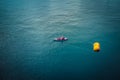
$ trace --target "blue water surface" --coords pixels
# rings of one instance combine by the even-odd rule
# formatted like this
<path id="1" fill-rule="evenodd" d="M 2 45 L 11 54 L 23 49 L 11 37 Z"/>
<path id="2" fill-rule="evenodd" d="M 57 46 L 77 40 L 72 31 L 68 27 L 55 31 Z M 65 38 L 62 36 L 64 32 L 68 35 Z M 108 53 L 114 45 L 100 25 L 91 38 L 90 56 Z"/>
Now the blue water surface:
<path id="1" fill-rule="evenodd" d="M 120 80 L 119 73 L 120 75 L 120 49 L 119 51 L 120 45 L 120 6 L 120 0 L 0 0 L 0 80 Z M 68 41 L 62 43 L 60 42 L 54 42 L 53 39 L 62 35 L 63 35 L 69 39 Z M 93 43 L 97 41 L 100 42 L 101 47 L 101 51 L 97 53 L 93 51 Z"/>

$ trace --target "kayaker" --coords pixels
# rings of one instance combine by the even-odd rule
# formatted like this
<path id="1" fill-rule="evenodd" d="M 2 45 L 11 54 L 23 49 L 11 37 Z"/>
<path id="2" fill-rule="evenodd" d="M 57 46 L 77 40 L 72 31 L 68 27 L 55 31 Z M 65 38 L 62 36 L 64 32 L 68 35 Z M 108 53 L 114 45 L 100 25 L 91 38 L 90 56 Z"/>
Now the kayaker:
<path id="1" fill-rule="evenodd" d="M 61 39 L 59 40 L 64 40 L 66 38 L 63 36 L 59 38 Z"/>

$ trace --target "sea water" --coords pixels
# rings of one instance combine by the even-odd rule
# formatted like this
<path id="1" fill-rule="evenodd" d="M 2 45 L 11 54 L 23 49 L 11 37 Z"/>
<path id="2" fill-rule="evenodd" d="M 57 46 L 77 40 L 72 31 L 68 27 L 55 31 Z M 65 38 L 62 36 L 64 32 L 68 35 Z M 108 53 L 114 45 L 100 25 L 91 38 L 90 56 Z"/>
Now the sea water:
<path id="1" fill-rule="evenodd" d="M 120 69 L 120 49 L 119 51 L 120 45 L 120 6 L 120 0 L 0 0 L 0 80 L 115 80 L 120 79 L 119 75 Z M 93 52 L 93 43 L 97 41 L 101 44 L 101 48 L 100 52 Z M 53 39 L 62 35 L 68 38 L 68 41 L 62 42 L 54 42 Z"/>

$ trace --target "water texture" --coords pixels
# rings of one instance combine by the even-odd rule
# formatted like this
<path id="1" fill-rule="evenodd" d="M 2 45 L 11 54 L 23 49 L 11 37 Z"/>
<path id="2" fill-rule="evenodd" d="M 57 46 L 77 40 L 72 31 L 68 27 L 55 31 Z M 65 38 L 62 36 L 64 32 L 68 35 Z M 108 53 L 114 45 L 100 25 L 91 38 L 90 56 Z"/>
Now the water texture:
<path id="1" fill-rule="evenodd" d="M 0 80 L 120 80 L 120 49 L 120 9 L 120 0 L 0 0 Z M 101 43 L 101 51 L 97 53 L 93 51 L 93 43 L 97 41 Z M 53 39 L 62 35 L 63 35 L 69 39 L 68 41 L 62 43 L 60 42 L 54 42 Z"/>

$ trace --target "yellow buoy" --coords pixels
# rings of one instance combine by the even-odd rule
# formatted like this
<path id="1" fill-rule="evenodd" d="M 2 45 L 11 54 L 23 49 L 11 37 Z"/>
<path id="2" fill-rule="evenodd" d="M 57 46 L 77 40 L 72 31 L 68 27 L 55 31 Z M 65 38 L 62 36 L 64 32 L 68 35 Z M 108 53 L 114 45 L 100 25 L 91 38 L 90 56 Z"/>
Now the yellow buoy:
<path id="1" fill-rule="evenodd" d="M 100 50 L 100 43 L 99 42 L 95 42 L 93 45 L 93 49 L 95 52 L 99 52 Z"/>

